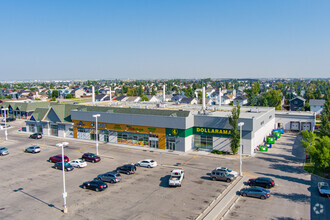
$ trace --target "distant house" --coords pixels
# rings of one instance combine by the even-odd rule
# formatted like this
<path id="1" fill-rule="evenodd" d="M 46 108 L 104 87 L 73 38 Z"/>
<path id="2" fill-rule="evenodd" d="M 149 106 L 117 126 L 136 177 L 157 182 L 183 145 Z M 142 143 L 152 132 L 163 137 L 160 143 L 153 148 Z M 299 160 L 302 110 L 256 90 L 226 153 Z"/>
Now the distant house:
<path id="1" fill-rule="evenodd" d="M 160 99 L 157 97 L 153 95 L 147 95 L 146 97 L 148 98 L 149 102 L 156 103 L 156 102 L 160 102 Z"/>
<path id="2" fill-rule="evenodd" d="M 141 99 L 141 97 L 137 96 L 131 96 L 127 98 L 126 101 L 129 102 L 139 102 Z"/>
<path id="3" fill-rule="evenodd" d="M 129 98 L 126 96 L 119 96 L 113 99 L 115 101 L 125 101 Z"/>
<path id="4" fill-rule="evenodd" d="M 233 100 L 233 95 L 226 95 L 222 97 L 221 103 L 223 104 L 227 104 L 227 105 L 231 103 Z"/>
<path id="5" fill-rule="evenodd" d="M 171 100 L 173 102 L 182 102 L 180 101 L 184 98 L 188 98 L 184 95 L 176 95 L 172 97 Z"/>
<path id="6" fill-rule="evenodd" d="M 81 98 L 85 93 L 85 91 L 81 89 L 75 89 L 70 92 L 70 94 L 75 98 Z"/>
<path id="7" fill-rule="evenodd" d="M 198 104 L 198 100 L 195 98 L 182 98 L 180 102 L 182 104 Z"/>
<path id="8" fill-rule="evenodd" d="M 305 105 L 306 100 L 303 98 L 299 96 L 298 96 L 294 98 L 289 101 L 290 103 L 290 110 L 293 111 L 300 111 Z"/>
<path id="9" fill-rule="evenodd" d="M 311 99 L 309 102 L 310 107 L 310 111 L 315 112 L 317 114 L 321 114 L 321 113 L 323 109 L 324 103 L 325 105 L 325 100 L 321 99 Z"/>
<path id="10" fill-rule="evenodd" d="M 95 101 L 97 102 L 110 101 L 110 96 L 108 95 L 103 94 L 99 94 L 95 96 Z"/>
<path id="11" fill-rule="evenodd" d="M 248 103 L 248 99 L 244 96 L 241 95 L 241 96 L 236 97 L 233 102 L 234 102 L 234 104 L 235 106 L 237 102 L 238 102 L 240 106 L 246 105 Z"/>

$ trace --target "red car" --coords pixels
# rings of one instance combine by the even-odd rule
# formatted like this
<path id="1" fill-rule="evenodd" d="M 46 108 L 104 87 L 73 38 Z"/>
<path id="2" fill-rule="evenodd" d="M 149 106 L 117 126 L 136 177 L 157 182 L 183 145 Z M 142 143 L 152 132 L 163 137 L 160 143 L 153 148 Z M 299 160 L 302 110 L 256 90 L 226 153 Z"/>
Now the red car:
<path id="1" fill-rule="evenodd" d="M 62 162 L 62 155 L 57 155 L 49 158 L 49 162 L 57 163 L 58 162 Z M 64 155 L 64 162 L 69 162 L 69 158 L 68 157 Z"/>
<path id="2" fill-rule="evenodd" d="M 93 163 L 98 162 L 102 159 L 100 157 L 93 153 L 86 153 L 82 155 L 82 158 L 83 160 L 92 162 Z"/>

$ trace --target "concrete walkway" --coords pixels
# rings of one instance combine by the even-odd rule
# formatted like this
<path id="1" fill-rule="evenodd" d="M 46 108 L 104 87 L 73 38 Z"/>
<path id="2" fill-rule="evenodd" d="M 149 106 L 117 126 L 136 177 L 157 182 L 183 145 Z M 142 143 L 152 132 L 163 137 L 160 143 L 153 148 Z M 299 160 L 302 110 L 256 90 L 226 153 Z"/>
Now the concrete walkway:
<path id="1" fill-rule="evenodd" d="M 202 214 L 195 219 L 198 220 L 202 220 L 200 219 L 207 220 L 211 220 L 218 219 L 222 218 L 225 213 L 235 200 L 235 197 L 237 197 L 237 192 L 244 186 L 244 182 L 245 182 L 250 178 L 246 176 L 242 176 L 244 177 L 238 177 L 235 182 L 234 182 L 229 186 L 205 209 Z"/>

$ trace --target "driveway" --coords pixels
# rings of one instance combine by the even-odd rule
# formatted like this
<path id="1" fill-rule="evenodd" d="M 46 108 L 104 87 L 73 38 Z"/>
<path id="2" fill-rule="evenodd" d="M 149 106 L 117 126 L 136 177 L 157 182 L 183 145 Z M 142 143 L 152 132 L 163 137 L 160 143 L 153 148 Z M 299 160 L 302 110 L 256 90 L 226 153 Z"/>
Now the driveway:
<path id="1" fill-rule="evenodd" d="M 226 219 L 311 219 L 314 215 L 312 209 L 314 194 L 317 193 L 313 181 L 311 181 L 311 175 L 303 170 L 304 152 L 300 142 L 302 136 L 295 134 L 287 133 L 282 136 L 268 152 L 258 152 L 256 156 L 245 160 L 243 166 L 244 166 L 245 174 L 254 177 L 264 176 L 274 178 L 276 185 L 271 191 L 272 197 L 266 200 L 251 198 L 240 197 L 236 204 L 226 217 Z M 315 199 L 319 202 L 319 196 L 315 194 Z M 325 208 L 322 214 L 324 219 L 326 214 Z M 322 220 L 321 214 L 317 216 Z"/>

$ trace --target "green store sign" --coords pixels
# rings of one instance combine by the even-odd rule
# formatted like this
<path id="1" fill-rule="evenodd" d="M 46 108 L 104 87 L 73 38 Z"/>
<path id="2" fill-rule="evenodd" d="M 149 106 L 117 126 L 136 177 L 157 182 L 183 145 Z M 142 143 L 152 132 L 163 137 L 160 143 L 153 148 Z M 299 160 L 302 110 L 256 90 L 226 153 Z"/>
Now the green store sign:
<path id="1" fill-rule="evenodd" d="M 210 136 L 225 137 L 229 137 L 231 133 L 231 130 L 229 129 L 218 129 L 214 128 L 198 127 L 191 127 L 193 128 L 186 129 L 182 129 L 166 128 L 166 135 L 169 136 L 187 137 L 191 135 L 199 135 Z"/>

